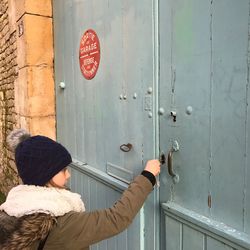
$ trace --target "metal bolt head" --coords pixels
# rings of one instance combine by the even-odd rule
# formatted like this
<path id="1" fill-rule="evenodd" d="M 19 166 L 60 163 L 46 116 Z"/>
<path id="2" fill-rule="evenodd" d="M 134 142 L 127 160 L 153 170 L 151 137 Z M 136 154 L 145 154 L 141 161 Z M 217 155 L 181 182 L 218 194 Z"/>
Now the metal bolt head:
<path id="1" fill-rule="evenodd" d="M 191 115 L 191 114 L 193 110 L 192 106 L 187 106 L 186 111 L 187 114 L 190 115 Z"/>
<path id="2" fill-rule="evenodd" d="M 66 85 L 65 82 L 61 82 L 60 81 L 59 86 L 61 89 L 65 89 Z"/>
<path id="3" fill-rule="evenodd" d="M 159 108 L 159 111 L 158 111 L 160 115 L 163 115 L 165 111 L 164 108 L 160 107 L 162 108 Z"/>
<path id="4" fill-rule="evenodd" d="M 133 95 L 133 99 L 136 99 L 137 97 L 137 93 L 134 93 Z"/>
<path id="5" fill-rule="evenodd" d="M 150 94 L 153 92 L 153 88 L 151 87 L 149 87 L 147 91 L 149 95 Z"/>
<path id="6" fill-rule="evenodd" d="M 149 112 L 148 115 L 149 118 L 152 118 L 153 116 L 152 112 Z"/>

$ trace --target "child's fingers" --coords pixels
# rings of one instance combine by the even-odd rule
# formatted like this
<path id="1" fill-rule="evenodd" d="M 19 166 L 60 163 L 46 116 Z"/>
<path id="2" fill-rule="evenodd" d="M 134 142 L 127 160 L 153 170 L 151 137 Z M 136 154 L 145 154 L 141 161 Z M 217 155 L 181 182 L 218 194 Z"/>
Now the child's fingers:
<path id="1" fill-rule="evenodd" d="M 145 170 L 150 172 L 155 176 L 157 176 L 160 172 L 160 161 L 157 159 L 152 159 L 154 160 L 149 160 L 146 165 Z"/>

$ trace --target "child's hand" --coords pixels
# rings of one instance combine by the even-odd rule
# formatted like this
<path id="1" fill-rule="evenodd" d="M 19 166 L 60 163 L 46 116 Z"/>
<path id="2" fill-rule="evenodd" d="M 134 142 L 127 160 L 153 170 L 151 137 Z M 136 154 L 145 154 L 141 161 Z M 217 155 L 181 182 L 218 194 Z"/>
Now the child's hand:
<path id="1" fill-rule="evenodd" d="M 151 172 L 154 176 L 157 176 L 160 172 L 160 161 L 156 159 L 152 159 L 154 160 L 149 160 L 146 165 L 144 170 L 147 171 Z"/>

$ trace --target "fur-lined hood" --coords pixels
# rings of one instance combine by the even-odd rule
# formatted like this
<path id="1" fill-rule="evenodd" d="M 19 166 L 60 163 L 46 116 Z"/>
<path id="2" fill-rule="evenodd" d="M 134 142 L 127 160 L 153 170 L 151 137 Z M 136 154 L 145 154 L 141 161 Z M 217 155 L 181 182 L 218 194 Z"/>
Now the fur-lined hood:
<path id="1" fill-rule="evenodd" d="M 53 216 L 61 216 L 71 211 L 80 212 L 85 211 L 85 207 L 83 203 L 79 194 L 71 192 L 67 190 L 58 188 L 50 187 L 45 187 L 29 185 L 19 185 L 10 190 L 10 191 L 5 202 L 0 206 L 0 210 L 5 211 L 8 215 L 17 217 L 21 217 L 25 215 L 37 213 L 44 213 L 49 214 Z"/>

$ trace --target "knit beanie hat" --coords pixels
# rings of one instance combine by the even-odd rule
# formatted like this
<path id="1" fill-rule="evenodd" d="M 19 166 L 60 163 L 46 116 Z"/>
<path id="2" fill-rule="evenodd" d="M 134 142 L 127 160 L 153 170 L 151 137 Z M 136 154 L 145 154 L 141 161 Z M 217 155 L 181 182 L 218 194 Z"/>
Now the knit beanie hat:
<path id="1" fill-rule="evenodd" d="M 53 140 L 45 136 L 38 135 L 36 136 L 31 136 L 26 130 L 22 129 L 17 129 L 13 130 L 7 138 L 7 141 L 10 147 L 15 153 L 15 160 L 18 172 L 24 184 L 30 185 L 34 185 L 43 186 L 53 177 L 73 161 L 70 154 L 65 147 Z"/>

